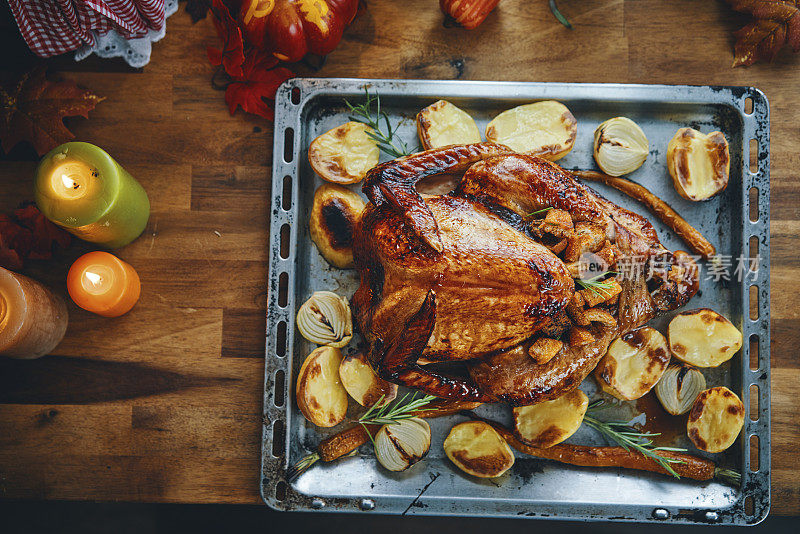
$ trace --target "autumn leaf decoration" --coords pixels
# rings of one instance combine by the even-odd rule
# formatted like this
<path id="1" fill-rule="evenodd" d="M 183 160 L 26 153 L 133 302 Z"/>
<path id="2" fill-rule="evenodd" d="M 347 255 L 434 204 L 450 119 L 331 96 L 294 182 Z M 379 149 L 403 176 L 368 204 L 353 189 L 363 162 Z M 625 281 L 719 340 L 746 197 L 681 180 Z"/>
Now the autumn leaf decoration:
<path id="1" fill-rule="evenodd" d="M 85 89 L 81 89 L 71 81 L 52 82 L 46 79 L 45 67 L 41 66 L 24 74 L 17 80 L 0 87 L 0 140 L 3 150 L 7 153 L 20 141 L 29 141 L 40 156 L 57 146 L 75 137 L 64 125 L 63 118 L 80 115 L 88 119 L 88 112 L 94 109 L 97 103 L 104 99 Z"/>
<path id="2" fill-rule="evenodd" d="M 733 67 L 750 65 L 760 60 L 772 61 L 784 45 L 788 45 L 796 52 L 800 51 L 800 0 L 726 0 L 734 10 L 752 15 L 752 22 L 734 33 L 736 39 Z"/>
<path id="3" fill-rule="evenodd" d="M 218 35 L 223 40 L 223 48 L 219 50 L 208 46 L 207 53 L 210 63 L 215 66 L 222 66 L 228 75 L 235 78 L 243 76 L 242 67 L 244 60 L 244 45 L 241 30 L 225 5 L 219 0 L 214 0 L 212 9 L 213 15 L 213 22 Z"/>
<path id="4" fill-rule="evenodd" d="M 218 34 L 223 43 L 222 50 L 210 47 L 207 50 L 209 61 L 218 68 L 212 80 L 212 85 L 216 88 L 225 90 L 225 100 L 232 116 L 240 106 L 245 112 L 255 114 L 271 121 L 274 117 L 274 110 L 271 103 L 279 86 L 286 80 L 296 76 L 293 72 L 286 68 L 278 66 L 279 61 L 272 55 L 251 47 L 245 48 L 240 27 L 222 0 L 213 0 L 211 9 L 213 21 Z"/>
<path id="5" fill-rule="evenodd" d="M 13 270 L 21 270 L 26 259 L 50 259 L 56 245 L 62 249 L 68 248 L 71 240 L 71 235 L 48 220 L 44 216 L 32 203 L 15 210 L 11 215 L 0 214 L 0 266 Z"/>

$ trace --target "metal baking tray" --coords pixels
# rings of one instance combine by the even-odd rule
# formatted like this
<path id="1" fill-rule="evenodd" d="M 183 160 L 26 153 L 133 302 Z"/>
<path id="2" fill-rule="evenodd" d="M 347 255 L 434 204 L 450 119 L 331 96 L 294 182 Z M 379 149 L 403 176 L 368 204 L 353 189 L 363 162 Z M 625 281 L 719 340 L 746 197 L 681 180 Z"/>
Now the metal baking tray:
<path id="1" fill-rule="evenodd" d="M 360 511 L 366 513 L 515 517 L 686 523 L 756 524 L 768 514 L 770 503 L 769 228 L 769 109 L 766 97 L 757 88 L 743 87 L 333 79 L 292 79 L 277 90 L 273 158 L 261 489 L 266 504 L 279 510 Z M 362 101 L 365 86 L 378 95 L 392 122 L 404 121 L 398 133 L 411 147 L 417 144 L 414 116 L 422 108 L 441 98 L 468 110 L 482 131 L 489 120 L 505 109 L 542 99 L 556 99 L 566 104 L 578 120 L 578 136 L 573 150 L 557 163 L 568 169 L 595 169 L 591 148 L 594 129 L 603 120 L 623 114 L 643 127 L 652 148 L 644 165 L 629 176 L 668 202 L 716 245 L 718 253 L 734 260 L 754 246 L 762 259 L 756 282 L 701 280 L 701 291 L 686 308 L 711 307 L 731 319 L 743 332 L 745 343 L 739 354 L 719 368 L 704 370 L 709 386 L 726 385 L 741 396 L 746 408 L 745 426 L 735 446 L 714 459 L 743 472 L 742 486 L 734 488 L 714 482 L 700 483 L 630 470 L 579 468 L 518 455 L 514 468 L 497 481 L 476 480 L 463 474 L 448 461 L 442 450 L 443 437 L 460 416 L 430 420 L 434 438 L 429 456 L 404 473 L 390 473 L 376 463 L 370 446 L 363 446 L 355 456 L 312 468 L 291 484 L 285 480 L 285 468 L 315 449 L 317 442 L 331 433 L 305 422 L 294 401 L 295 373 L 314 346 L 295 333 L 295 312 L 313 291 L 325 289 L 351 296 L 359 283 L 356 271 L 330 268 L 309 238 L 308 217 L 315 189 L 322 183 L 309 166 L 306 151 L 313 138 L 348 120 L 343 100 Z M 676 130 L 682 126 L 722 131 L 730 142 L 731 180 L 725 192 L 706 202 L 694 203 L 678 197 L 666 169 L 666 146 Z M 655 226 L 665 247 L 684 250 L 685 244 L 637 202 L 613 190 L 590 184 L 616 203 L 646 216 Z M 642 422 L 645 418 L 633 403 L 623 403 L 605 413 L 604 417 Z M 507 421 L 507 407 L 482 405 L 477 411 L 488 417 Z M 569 441 L 587 444 L 605 443 L 584 427 Z M 676 434 L 670 443 L 692 449 L 684 432 Z M 586 379 L 581 387 L 591 396 L 597 394 L 593 379 Z M 671 314 L 654 322 L 663 332 Z"/>

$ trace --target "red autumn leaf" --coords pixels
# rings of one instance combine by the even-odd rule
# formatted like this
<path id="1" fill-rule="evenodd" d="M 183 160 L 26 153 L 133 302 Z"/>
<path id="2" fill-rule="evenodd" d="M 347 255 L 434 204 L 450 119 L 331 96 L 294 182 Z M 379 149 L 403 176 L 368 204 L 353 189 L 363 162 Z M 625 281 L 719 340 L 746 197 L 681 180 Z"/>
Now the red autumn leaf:
<path id="1" fill-rule="evenodd" d="M 80 115 L 88 119 L 88 112 L 104 99 L 78 86 L 71 81 L 53 82 L 46 80 L 45 67 L 39 67 L 24 74 L 14 83 L 0 88 L 0 140 L 3 149 L 7 154 L 18 142 L 27 141 L 31 143 L 39 155 L 75 137 L 63 124 L 63 117 Z"/>
<path id="2" fill-rule="evenodd" d="M 752 15 L 753 20 L 750 24 L 733 33 L 737 40 L 735 44 L 735 55 L 733 67 L 750 65 L 760 60 L 772 61 L 784 45 L 788 45 L 796 52 L 800 51 L 800 4 L 800 0 L 726 0 L 734 10 Z"/>
<path id="3" fill-rule="evenodd" d="M 242 76 L 242 65 L 244 61 L 244 48 L 241 30 L 237 22 L 231 15 L 229 10 L 221 0 L 213 0 L 212 7 L 213 21 L 218 35 L 223 42 L 222 50 L 210 47 L 207 48 L 207 55 L 212 65 L 217 66 L 222 64 L 226 72 L 233 78 Z"/>
<path id="4" fill-rule="evenodd" d="M 55 245 L 63 249 L 67 248 L 71 240 L 71 235 L 48 220 L 32 203 L 15 211 L 11 216 L 0 214 L 0 266 L 15 270 L 21 269 L 25 259 L 51 259 Z"/>
<path id="5" fill-rule="evenodd" d="M 246 112 L 258 115 L 269 120 L 274 119 L 274 109 L 267 101 L 274 101 L 276 91 L 284 81 L 295 76 L 294 72 L 282 67 L 276 67 L 278 60 L 264 52 L 258 51 L 250 51 L 243 65 L 243 75 L 230 83 L 226 90 L 225 99 L 232 116 L 239 106 Z"/>

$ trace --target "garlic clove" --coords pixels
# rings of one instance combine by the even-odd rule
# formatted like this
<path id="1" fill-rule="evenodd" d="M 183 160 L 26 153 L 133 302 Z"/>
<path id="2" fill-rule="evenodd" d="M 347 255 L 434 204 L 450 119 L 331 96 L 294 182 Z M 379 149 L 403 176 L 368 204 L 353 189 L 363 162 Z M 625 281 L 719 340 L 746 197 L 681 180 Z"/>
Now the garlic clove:
<path id="1" fill-rule="evenodd" d="M 599 125 L 594 134 L 594 157 L 599 167 L 607 174 L 613 176 L 619 176 L 633 172 L 641 166 L 647 158 L 649 147 L 648 140 L 640 127 L 630 119 L 625 117 L 616 117 L 606 121 Z"/>
<path id="2" fill-rule="evenodd" d="M 353 331 L 352 316 L 347 299 L 329 291 L 317 291 L 301 306 L 297 314 L 297 326 L 302 335 L 308 340 L 317 344 L 340 348 L 345 346 L 351 340 Z"/>
<path id="3" fill-rule="evenodd" d="M 429 452 L 431 441 L 431 432 L 430 427 L 426 421 L 416 417 L 403 420 L 393 424 L 383 425 L 374 438 L 374 446 L 377 459 L 382 466 L 391 471 L 402 471 L 407 469 L 423 458 Z"/>
<path id="4" fill-rule="evenodd" d="M 685 364 L 673 364 L 668 367 L 655 387 L 655 393 L 665 410 L 672 415 L 680 415 L 689 411 L 698 396 L 706 387 L 706 381 L 703 374 L 697 369 Z"/>

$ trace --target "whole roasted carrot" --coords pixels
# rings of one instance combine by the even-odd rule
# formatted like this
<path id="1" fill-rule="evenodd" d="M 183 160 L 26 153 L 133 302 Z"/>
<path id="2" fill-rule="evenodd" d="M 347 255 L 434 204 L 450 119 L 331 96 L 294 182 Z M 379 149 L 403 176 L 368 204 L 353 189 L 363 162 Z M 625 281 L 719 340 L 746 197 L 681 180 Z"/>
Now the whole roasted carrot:
<path id="1" fill-rule="evenodd" d="M 499 423 L 479 418 L 490 425 L 516 450 L 532 456 L 568 464 L 587 467 L 615 467 L 669 474 L 662 466 L 650 458 L 636 451 L 627 450 L 618 446 L 586 446 L 561 443 L 548 448 L 533 447 L 522 442 L 509 430 Z M 660 451 L 659 454 L 663 457 L 680 461 L 680 463 L 670 463 L 671 467 L 682 477 L 698 480 L 718 479 L 729 484 L 738 484 L 738 474 L 729 470 L 717 468 L 713 461 L 688 454 L 669 451 Z"/>

